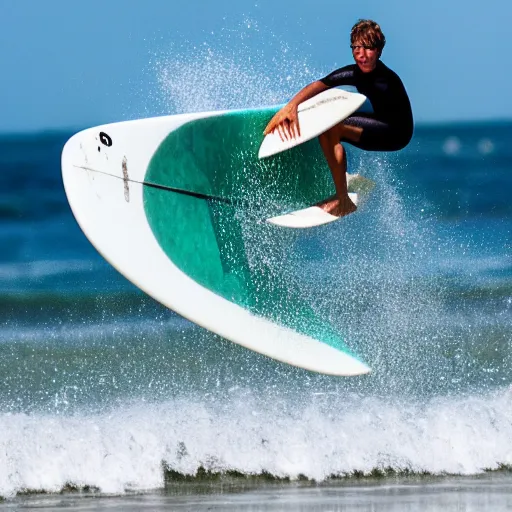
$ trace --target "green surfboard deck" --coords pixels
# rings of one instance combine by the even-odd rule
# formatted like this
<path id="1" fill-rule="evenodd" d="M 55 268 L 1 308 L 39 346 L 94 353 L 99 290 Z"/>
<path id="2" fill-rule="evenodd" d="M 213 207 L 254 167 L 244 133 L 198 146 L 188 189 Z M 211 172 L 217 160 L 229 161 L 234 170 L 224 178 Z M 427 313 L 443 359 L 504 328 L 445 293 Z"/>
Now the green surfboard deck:
<path id="1" fill-rule="evenodd" d="M 233 200 L 233 205 L 148 187 L 144 187 L 144 205 L 147 218 L 155 237 L 166 254 L 177 267 L 197 282 L 228 300 L 279 324 L 320 340 L 345 352 L 350 352 L 337 332 L 305 303 L 300 289 L 275 260 L 269 265 L 267 256 L 277 249 L 283 252 L 283 246 L 295 236 L 285 229 L 255 220 L 311 205 L 334 193 L 332 178 L 317 141 L 311 141 L 267 160 L 258 160 L 257 155 L 264 128 L 276 109 L 237 112 L 191 121 L 169 134 L 155 153 L 147 169 L 144 181 Z"/>

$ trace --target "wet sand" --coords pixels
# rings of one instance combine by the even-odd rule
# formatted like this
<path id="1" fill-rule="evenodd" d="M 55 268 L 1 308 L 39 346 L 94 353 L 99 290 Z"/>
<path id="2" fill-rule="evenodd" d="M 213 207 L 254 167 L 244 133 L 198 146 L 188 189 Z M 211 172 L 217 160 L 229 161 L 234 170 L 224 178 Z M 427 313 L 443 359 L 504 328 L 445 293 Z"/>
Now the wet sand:
<path id="1" fill-rule="evenodd" d="M 94 493 L 75 493 L 52 495 L 31 495 L 19 496 L 0 504 L 0 510 L 53 510 L 61 508 L 76 511 L 105 511 L 120 510 L 129 512 L 174 510 L 195 511 L 218 511 L 222 510 L 243 512 L 298 511 L 330 512 L 341 511 L 376 511 L 393 512 L 416 511 L 428 512 L 499 511 L 512 509 L 512 473 L 491 473 L 475 477 L 449 477 L 427 478 L 386 479 L 377 482 L 367 481 L 335 483 L 316 485 L 306 483 L 239 485 L 235 483 L 218 482 L 210 484 L 170 484 L 166 490 L 144 493 L 134 493 L 121 496 L 111 496 Z"/>

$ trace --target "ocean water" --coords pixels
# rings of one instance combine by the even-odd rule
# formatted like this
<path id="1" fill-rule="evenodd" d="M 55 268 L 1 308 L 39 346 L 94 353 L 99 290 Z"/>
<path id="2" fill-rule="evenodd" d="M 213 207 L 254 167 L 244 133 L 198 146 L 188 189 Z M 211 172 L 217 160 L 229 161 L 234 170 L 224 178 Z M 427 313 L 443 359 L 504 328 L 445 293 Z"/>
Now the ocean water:
<path id="1" fill-rule="evenodd" d="M 491 123 L 418 126 L 410 147 L 395 155 L 364 154 L 349 148 L 349 169 L 376 180 L 376 189 L 357 213 L 328 226 L 298 232 L 269 259 L 286 270 L 289 279 L 302 289 L 304 300 L 329 320 L 373 369 L 371 375 L 349 379 L 321 376 L 278 363 L 228 342 L 180 318 L 135 288 L 103 260 L 79 230 L 67 203 L 60 176 L 60 151 L 71 132 L 1 136 L 0 150 L 0 496 L 10 499 L 22 492 L 56 492 L 74 487 L 109 494 L 167 489 L 189 476 L 190 486 L 221 473 L 243 480 L 258 475 L 284 482 L 331 482 L 332 478 L 355 479 L 386 474 L 445 478 L 449 475 L 479 475 L 488 470 L 503 470 L 512 465 L 512 248 L 512 123 Z"/>

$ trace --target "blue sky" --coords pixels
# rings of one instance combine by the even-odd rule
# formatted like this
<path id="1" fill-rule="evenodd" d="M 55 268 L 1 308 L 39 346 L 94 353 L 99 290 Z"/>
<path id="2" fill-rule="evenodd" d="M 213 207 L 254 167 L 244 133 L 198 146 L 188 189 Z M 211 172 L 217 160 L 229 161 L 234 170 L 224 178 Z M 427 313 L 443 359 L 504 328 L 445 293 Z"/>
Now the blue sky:
<path id="1" fill-rule="evenodd" d="M 373 18 L 381 24 L 388 42 L 381 59 L 400 75 L 410 95 L 417 122 L 493 119 L 512 119 L 511 77 L 509 23 L 512 18 L 512 2 L 508 0 L 433 0 L 418 2 L 411 0 L 361 0 L 357 2 L 289 0 L 89 0 L 85 2 L 70 0 L 0 0 L 0 64 L 2 72 L 0 83 L 0 132 L 82 127 L 102 123 L 179 111 L 254 106 L 283 101 L 307 83 L 351 61 L 348 36 L 352 24 L 359 18 Z"/>

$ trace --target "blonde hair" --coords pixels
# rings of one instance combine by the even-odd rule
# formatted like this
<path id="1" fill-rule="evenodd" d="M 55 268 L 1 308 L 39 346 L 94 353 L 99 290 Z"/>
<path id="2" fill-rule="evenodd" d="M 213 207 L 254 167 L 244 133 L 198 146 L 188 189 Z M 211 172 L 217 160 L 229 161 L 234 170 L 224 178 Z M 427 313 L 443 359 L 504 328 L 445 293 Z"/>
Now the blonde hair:
<path id="1" fill-rule="evenodd" d="M 385 37 L 379 25 L 374 20 L 360 19 L 352 28 L 350 37 L 351 41 L 351 45 L 355 45 L 360 44 L 378 49 L 380 56 L 385 45 L 386 41 Z"/>

